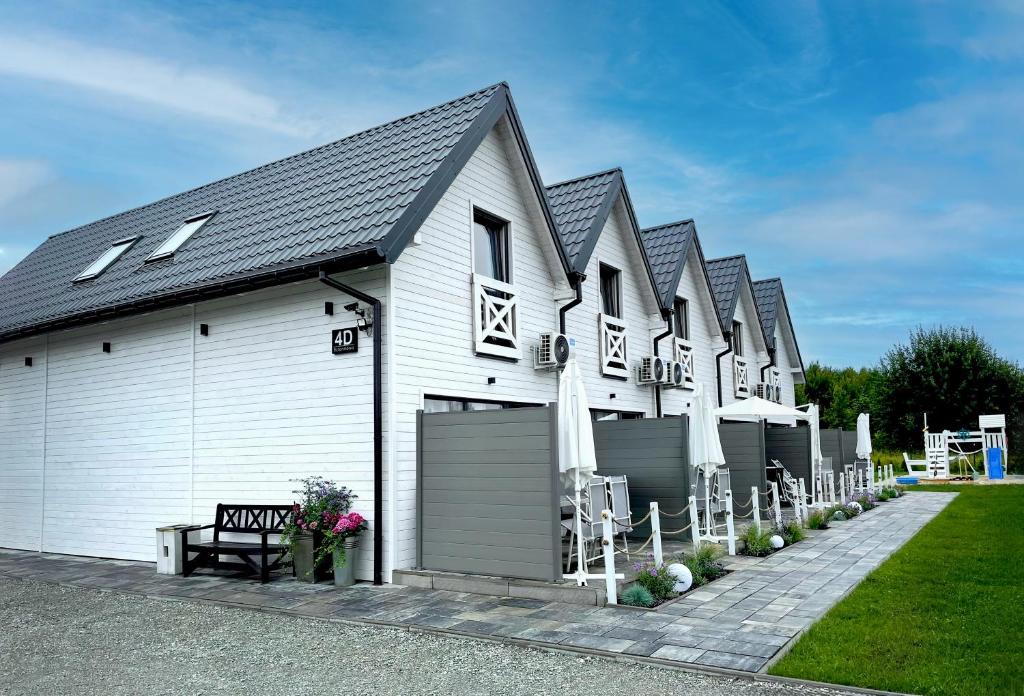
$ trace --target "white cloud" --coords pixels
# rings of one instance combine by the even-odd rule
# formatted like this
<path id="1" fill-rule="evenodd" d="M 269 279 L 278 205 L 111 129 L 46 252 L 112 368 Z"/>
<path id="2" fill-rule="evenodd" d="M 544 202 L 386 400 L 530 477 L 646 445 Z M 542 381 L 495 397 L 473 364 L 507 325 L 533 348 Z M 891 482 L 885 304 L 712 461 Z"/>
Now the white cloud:
<path id="1" fill-rule="evenodd" d="M 126 99 L 152 107 L 225 123 L 267 130 L 291 136 L 309 136 L 312 126 L 286 112 L 275 98 L 252 90 L 233 77 L 202 66 L 160 59 L 146 55 L 85 44 L 54 35 L 0 34 L 0 75 L 67 85 L 95 93 L 102 98 Z"/>

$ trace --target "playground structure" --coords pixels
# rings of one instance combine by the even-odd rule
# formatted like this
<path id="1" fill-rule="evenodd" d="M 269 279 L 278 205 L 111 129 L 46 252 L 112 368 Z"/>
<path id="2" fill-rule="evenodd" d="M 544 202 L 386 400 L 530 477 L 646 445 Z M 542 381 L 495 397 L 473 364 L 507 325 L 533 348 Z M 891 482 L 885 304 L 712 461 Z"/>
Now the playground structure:
<path id="1" fill-rule="evenodd" d="M 967 470 L 974 474 L 978 473 L 973 464 L 971 457 L 982 454 L 983 474 L 989 477 L 989 450 L 994 449 L 1001 450 L 1001 461 L 1005 467 L 1008 454 L 1005 419 L 1004 414 L 984 415 L 979 417 L 978 430 L 969 431 L 964 429 L 955 432 L 947 430 L 937 433 L 928 433 L 926 413 L 924 435 L 926 471 L 925 477 L 935 479 L 950 479 L 953 467 L 958 468 L 957 475 L 964 477 L 968 476 Z"/>

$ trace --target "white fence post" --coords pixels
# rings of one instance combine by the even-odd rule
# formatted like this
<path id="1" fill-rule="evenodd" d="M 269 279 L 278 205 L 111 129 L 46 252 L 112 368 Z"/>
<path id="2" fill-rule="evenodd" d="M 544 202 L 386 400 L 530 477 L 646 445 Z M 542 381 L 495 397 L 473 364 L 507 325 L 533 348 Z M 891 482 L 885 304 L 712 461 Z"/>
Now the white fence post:
<path id="1" fill-rule="evenodd" d="M 781 510 L 780 498 L 778 485 L 776 481 L 771 481 L 772 495 L 772 503 L 774 510 L 776 524 L 780 529 L 783 525 L 783 520 Z"/>
<path id="2" fill-rule="evenodd" d="M 831 473 L 828 478 L 829 502 L 834 505 L 836 502 L 835 478 Z"/>
<path id="3" fill-rule="evenodd" d="M 807 500 L 807 496 L 805 482 L 804 478 L 799 478 L 798 481 L 799 490 L 798 491 L 801 514 L 802 521 L 806 520 L 808 513 Z"/>
<path id="4" fill-rule="evenodd" d="M 894 467 L 894 465 L 890 464 L 888 466 L 890 483 L 890 487 L 895 487 L 896 483 L 896 477 Z"/>
<path id="5" fill-rule="evenodd" d="M 868 491 L 872 493 L 875 491 L 875 477 L 876 473 L 874 464 L 871 463 L 868 470 L 869 479 L 868 484 Z"/>
<path id="6" fill-rule="evenodd" d="M 650 506 L 651 515 L 650 517 L 651 523 L 653 552 L 656 565 L 660 567 L 663 563 L 662 543 L 660 524 L 660 515 L 657 501 L 651 501 Z"/>
<path id="7" fill-rule="evenodd" d="M 736 556 L 736 540 L 734 528 L 733 509 L 733 503 L 731 489 L 727 489 L 725 493 L 726 515 L 727 537 L 728 554 L 731 556 Z"/>
<path id="8" fill-rule="evenodd" d="M 607 602 L 610 606 L 617 604 L 617 589 L 615 573 L 615 563 L 614 559 L 615 551 L 613 543 L 613 516 L 609 510 L 603 510 L 601 514 L 602 518 L 602 539 L 605 579 L 606 583 Z"/>
<path id="9" fill-rule="evenodd" d="M 695 553 L 700 547 L 700 530 L 699 517 L 697 507 L 696 497 L 692 495 L 688 497 L 688 508 L 689 512 L 691 537 Z"/>
<path id="10" fill-rule="evenodd" d="M 840 499 L 843 506 L 845 506 L 847 502 L 846 493 L 846 481 L 845 472 L 840 474 L 839 486 L 840 488 Z"/>
<path id="11" fill-rule="evenodd" d="M 756 486 L 751 487 L 751 495 L 752 517 L 757 530 L 761 532 L 761 521 L 759 499 L 759 492 Z"/>

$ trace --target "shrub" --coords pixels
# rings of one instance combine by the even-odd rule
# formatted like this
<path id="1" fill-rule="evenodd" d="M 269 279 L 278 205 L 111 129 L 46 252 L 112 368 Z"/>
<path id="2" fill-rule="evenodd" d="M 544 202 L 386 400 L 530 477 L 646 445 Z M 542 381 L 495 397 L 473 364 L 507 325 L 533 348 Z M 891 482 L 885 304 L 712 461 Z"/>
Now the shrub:
<path id="1" fill-rule="evenodd" d="M 668 572 L 665 564 L 658 566 L 651 560 L 645 563 L 634 563 L 634 568 L 637 572 L 635 582 L 647 590 L 657 601 L 663 601 L 678 596 L 674 590 L 675 580 Z"/>
<path id="2" fill-rule="evenodd" d="M 749 525 L 740 538 L 744 545 L 743 554 L 750 556 L 761 557 L 769 555 L 775 550 L 772 546 L 770 541 L 771 533 L 767 531 L 758 531 L 754 525 Z"/>
<path id="3" fill-rule="evenodd" d="M 829 520 L 839 522 L 846 521 L 848 518 L 846 514 L 843 509 L 839 509 L 833 511 L 829 517 Z"/>
<path id="4" fill-rule="evenodd" d="M 643 586 L 638 584 L 632 584 L 620 593 L 620 603 L 625 605 L 648 608 L 653 607 L 656 601 L 651 592 Z"/>
<path id="5" fill-rule="evenodd" d="M 864 495 L 857 499 L 857 503 L 862 507 L 862 511 L 866 512 L 876 507 L 875 503 L 871 499 L 868 495 Z"/>
<path id="6" fill-rule="evenodd" d="M 814 510 L 807 515 L 806 525 L 809 529 L 816 530 L 824 530 L 829 528 L 828 520 L 825 513 L 821 510 Z"/>
<path id="7" fill-rule="evenodd" d="M 703 585 L 722 576 L 726 573 L 725 569 L 718 560 L 719 553 L 716 547 L 711 545 L 703 545 L 693 554 L 682 559 L 683 563 L 689 568 L 693 576 L 693 583 L 694 587 Z"/>
<path id="8" fill-rule="evenodd" d="M 885 502 L 891 499 L 892 497 L 887 489 L 883 489 L 878 492 L 876 498 L 878 502 Z"/>
<path id="9" fill-rule="evenodd" d="M 783 538 L 787 546 L 803 540 L 806 536 L 802 527 L 794 520 L 786 523 L 775 531 Z"/>
<path id="10" fill-rule="evenodd" d="M 846 515 L 848 519 L 855 517 L 861 513 L 861 509 L 856 504 L 850 503 L 841 509 Z"/>

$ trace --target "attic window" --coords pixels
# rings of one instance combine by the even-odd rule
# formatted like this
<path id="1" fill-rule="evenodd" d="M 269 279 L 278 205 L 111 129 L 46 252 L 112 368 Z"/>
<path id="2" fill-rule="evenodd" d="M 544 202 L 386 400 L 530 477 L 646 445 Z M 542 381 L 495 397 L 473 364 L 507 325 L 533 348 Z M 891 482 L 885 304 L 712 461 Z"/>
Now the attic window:
<path id="1" fill-rule="evenodd" d="M 171 256 L 212 217 L 213 213 L 210 212 L 187 219 L 183 225 L 173 234 L 160 245 L 145 261 L 149 262 L 164 259 Z"/>
<path id="2" fill-rule="evenodd" d="M 115 242 L 106 250 L 90 265 L 74 279 L 74 282 L 78 282 L 92 279 L 100 275 L 122 255 L 126 251 L 133 245 L 137 238 L 133 237 Z"/>

